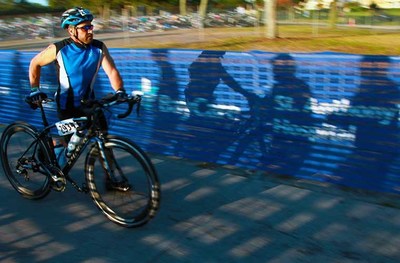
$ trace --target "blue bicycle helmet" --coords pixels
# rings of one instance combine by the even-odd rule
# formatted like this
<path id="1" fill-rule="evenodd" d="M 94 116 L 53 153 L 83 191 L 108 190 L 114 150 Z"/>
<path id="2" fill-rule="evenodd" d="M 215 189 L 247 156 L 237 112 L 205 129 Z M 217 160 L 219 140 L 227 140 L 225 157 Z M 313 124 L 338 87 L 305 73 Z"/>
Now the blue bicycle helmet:
<path id="1" fill-rule="evenodd" d="M 66 10 L 62 15 L 61 20 L 61 28 L 65 29 L 66 28 L 70 25 L 71 25 L 75 26 L 83 22 L 87 21 L 91 21 L 93 20 L 93 16 L 89 10 L 81 7 L 77 7 Z"/>

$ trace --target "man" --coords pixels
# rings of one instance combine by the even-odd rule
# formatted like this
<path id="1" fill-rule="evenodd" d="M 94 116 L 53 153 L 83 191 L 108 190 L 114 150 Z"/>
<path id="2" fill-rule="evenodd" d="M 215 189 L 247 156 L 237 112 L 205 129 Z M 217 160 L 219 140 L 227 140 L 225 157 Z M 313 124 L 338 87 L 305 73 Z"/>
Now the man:
<path id="1" fill-rule="evenodd" d="M 103 42 L 93 39 L 93 25 L 91 24 L 93 17 L 89 10 L 78 7 L 67 10 L 62 14 L 61 23 L 61 27 L 67 30 L 70 37 L 59 42 L 50 45 L 31 60 L 29 71 L 29 76 L 31 88 L 31 92 L 27 102 L 47 96 L 39 90 L 41 67 L 56 61 L 59 85 L 56 94 L 58 118 L 63 119 L 82 116 L 81 107 L 81 99 L 94 98 L 94 83 L 100 66 L 102 66 L 110 81 L 112 88 L 118 93 L 125 93 L 122 79 L 106 46 Z"/>
<path id="2" fill-rule="evenodd" d="M 57 112 L 60 120 L 76 117 L 86 116 L 85 109 L 81 104 L 81 100 L 94 99 L 94 83 L 100 66 L 102 66 L 110 81 L 111 86 L 118 96 L 125 97 L 126 95 L 123 85 L 123 81 L 105 44 L 99 40 L 93 39 L 93 30 L 94 28 L 92 24 L 93 16 L 90 11 L 81 7 L 76 7 L 68 10 L 63 13 L 61 19 L 61 27 L 67 30 L 70 37 L 50 45 L 31 60 L 29 71 L 29 77 L 31 88 L 31 94 L 26 98 L 26 102 L 35 108 L 35 102 L 48 96 L 39 89 L 41 68 L 55 61 L 58 77 L 58 88 L 56 92 Z M 58 153 L 63 151 L 63 147 L 56 147 L 56 151 L 60 163 L 65 162 L 64 155 Z M 100 123 L 105 131 L 107 128 L 107 122 L 103 116 Z M 125 186 L 120 187 L 114 187 L 126 190 Z M 61 142 L 64 146 L 66 142 Z"/>

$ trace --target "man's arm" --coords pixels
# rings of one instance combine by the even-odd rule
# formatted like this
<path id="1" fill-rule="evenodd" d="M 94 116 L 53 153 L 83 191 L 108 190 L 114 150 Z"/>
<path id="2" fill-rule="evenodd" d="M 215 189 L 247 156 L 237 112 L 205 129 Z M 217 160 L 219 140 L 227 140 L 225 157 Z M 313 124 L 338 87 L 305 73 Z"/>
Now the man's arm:
<path id="1" fill-rule="evenodd" d="M 248 98 L 252 97 L 254 94 L 251 93 L 246 90 L 240 86 L 240 85 L 226 70 L 226 69 L 221 66 L 221 77 L 222 81 L 236 92 L 237 92 Z"/>
<path id="2" fill-rule="evenodd" d="M 31 88 L 38 88 L 40 84 L 41 67 L 42 67 L 51 63 L 56 60 L 56 45 L 52 44 L 48 46 L 48 47 L 38 54 L 31 60 L 29 70 L 29 77 Z"/>
<path id="3" fill-rule="evenodd" d="M 103 50 L 103 54 L 104 54 L 102 62 L 102 66 L 110 81 L 111 85 L 115 92 L 116 91 L 117 91 L 124 88 L 123 85 L 123 81 L 118 70 L 115 65 L 114 61 L 109 53 L 108 49 L 104 44 Z"/>

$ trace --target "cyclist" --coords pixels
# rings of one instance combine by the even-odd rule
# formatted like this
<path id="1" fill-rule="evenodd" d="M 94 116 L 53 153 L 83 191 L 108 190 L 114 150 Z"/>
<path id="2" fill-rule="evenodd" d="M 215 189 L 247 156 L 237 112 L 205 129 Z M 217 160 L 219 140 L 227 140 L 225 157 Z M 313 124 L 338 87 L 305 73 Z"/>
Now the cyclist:
<path id="1" fill-rule="evenodd" d="M 85 107 L 80 104 L 82 100 L 94 98 L 94 83 L 100 66 L 103 68 L 108 77 L 114 91 L 121 97 L 125 97 L 126 95 L 123 85 L 123 81 L 105 44 L 102 42 L 93 38 L 93 34 L 94 26 L 92 25 L 93 15 L 90 11 L 81 7 L 77 7 L 66 10 L 62 15 L 61 20 L 61 27 L 68 32 L 70 37 L 52 44 L 38 54 L 31 60 L 29 70 L 29 76 L 31 91 L 25 101 L 35 109 L 35 102 L 42 99 L 47 98 L 47 94 L 40 90 L 40 75 L 42 67 L 55 61 L 58 75 L 58 88 L 55 95 L 57 106 L 57 113 L 60 120 L 76 117 L 85 116 Z M 106 118 L 101 117 L 101 125 L 107 130 Z M 65 148 L 66 142 L 62 142 Z M 58 149 L 63 147 L 55 147 Z"/>

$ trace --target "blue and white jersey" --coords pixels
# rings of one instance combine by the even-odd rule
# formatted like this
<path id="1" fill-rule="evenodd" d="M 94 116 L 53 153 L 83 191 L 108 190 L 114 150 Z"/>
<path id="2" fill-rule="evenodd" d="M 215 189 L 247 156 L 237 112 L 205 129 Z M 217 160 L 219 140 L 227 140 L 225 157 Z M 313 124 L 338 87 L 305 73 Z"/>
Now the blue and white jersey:
<path id="1" fill-rule="evenodd" d="M 85 46 L 75 43 L 71 38 L 55 43 L 58 74 L 59 87 L 56 93 L 56 99 L 58 107 L 63 110 L 79 107 L 82 99 L 94 98 L 94 92 L 93 88 L 95 80 L 103 58 L 103 49 L 104 45 L 102 41 L 95 40 L 89 45 Z"/>

